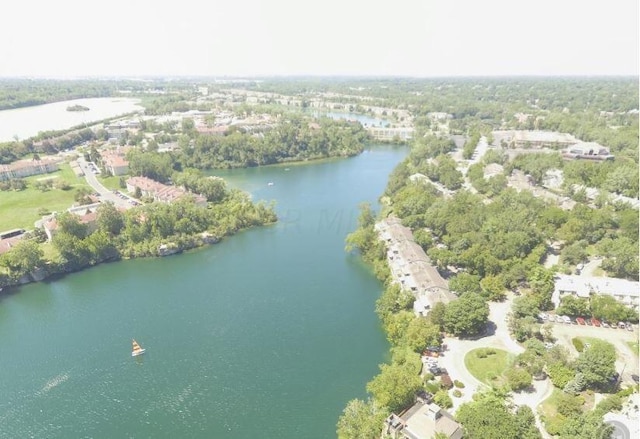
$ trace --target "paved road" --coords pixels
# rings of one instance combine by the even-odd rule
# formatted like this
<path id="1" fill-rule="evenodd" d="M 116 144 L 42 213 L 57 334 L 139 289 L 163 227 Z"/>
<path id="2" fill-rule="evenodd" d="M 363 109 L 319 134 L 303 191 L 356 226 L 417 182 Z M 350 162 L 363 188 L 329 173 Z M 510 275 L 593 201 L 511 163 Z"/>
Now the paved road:
<path id="1" fill-rule="evenodd" d="M 615 346 L 618 356 L 616 363 L 616 368 L 618 372 L 623 371 L 622 377 L 622 381 L 630 384 L 634 382 L 632 375 L 640 375 L 638 356 L 632 351 L 627 342 L 638 342 L 638 327 L 634 326 L 634 331 L 629 331 L 622 329 L 614 329 L 601 327 L 587 326 L 572 324 L 555 323 L 553 329 L 553 335 L 561 344 L 569 349 L 572 354 L 579 355 L 571 341 L 575 337 L 590 337 L 602 339 L 611 343 Z"/>
<path id="2" fill-rule="evenodd" d="M 462 398 L 452 398 L 455 406 L 450 410 L 453 414 L 461 404 L 471 400 L 473 394 L 484 389 L 488 389 L 488 386 L 476 379 L 467 369 L 464 364 L 464 359 L 467 353 L 474 349 L 484 347 L 491 347 L 505 350 L 516 355 L 523 352 L 524 348 L 511 338 L 506 321 L 507 315 L 510 311 L 512 303 L 513 295 L 509 295 L 504 302 L 496 303 L 490 303 L 490 321 L 494 323 L 495 329 L 493 334 L 477 340 L 462 340 L 455 338 L 446 338 L 444 341 L 448 348 L 439 360 L 439 364 L 446 368 L 452 379 L 462 381 L 465 385 Z M 537 406 L 552 393 L 553 387 L 549 379 L 533 382 L 534 391 L 530 392 L 513 393 L 513 402 L 519 405 L 525 404 L 532 408 L 535 415 L 536 423 L 544 438 L 550 438 L 542 426 L 537 410 Z"/>
<path id="3" fill-rule="evenodd" d="M 120 198 L 110 190 L 101 184 L 93 173 L 85 159 L 82 156 L 78 158 L 78 163 L 85 175 L 85 178 L 87 182 L 99 195 L 102 201 L 110 201 L 117 207 L 121 207 L 127 209 L 131 208 L 132 204 L 129 202 L 129 198 L 123 200 Z"/>

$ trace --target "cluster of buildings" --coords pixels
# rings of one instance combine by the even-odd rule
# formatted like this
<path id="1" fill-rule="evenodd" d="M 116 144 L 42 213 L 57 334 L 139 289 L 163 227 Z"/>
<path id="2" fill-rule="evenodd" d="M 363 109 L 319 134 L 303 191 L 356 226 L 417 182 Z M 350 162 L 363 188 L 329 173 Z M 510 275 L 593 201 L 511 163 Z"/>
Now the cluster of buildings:
<path id="1" fill-rule="evenodd" d="M 413 293 L 416 298 L 414 305 L 414 312 L 418 315 L 426 316 L 429 310 L 438 302 L 447 303 L 455 299 L 455 295 L 449 290 L 447 281 L 443 279 L 424 251 L 414 240 L 411 230 L 407 227 L 403 226 L 397 217 L 390 216 L 375 225 L 380 238 L 384 241 L 387 248 L 387 258 L 393 281 L 399 284 L 404 289 Z"/>
<path id="2" fill-rule="evenodd" d="M 532 152 L 544 148 L 550 148 L 554 150 L 562 150 L 562 155 L 564 159 L 571 160 L 575 159 L 594 160 L 601 161 L 614 159 L 614 155 L 611 154 L 609 149 L 595 142 L 583 142 L 569 134 L 556 132 L 536 130 L 501 130 L 492 132 L 496 142 L 506 148 L 515 149 L 532 150 Z"/>
<path id="3" fill-rule="evenodd" d="M 138 188 L 142 195 L 153 199 L 159 202 L 170 203 L 186 196 L 192 196 L 194 199 L 196 204 L 204 207 L 207 205 L 207 201 L 205 197 L 201 195 L 191 193 L 180 187 L 174 186 L 169 186 L 155 181 L 146 177 L 130 177 L 126 182 L 127 190 L 131 193 L 135 193 Z"/>

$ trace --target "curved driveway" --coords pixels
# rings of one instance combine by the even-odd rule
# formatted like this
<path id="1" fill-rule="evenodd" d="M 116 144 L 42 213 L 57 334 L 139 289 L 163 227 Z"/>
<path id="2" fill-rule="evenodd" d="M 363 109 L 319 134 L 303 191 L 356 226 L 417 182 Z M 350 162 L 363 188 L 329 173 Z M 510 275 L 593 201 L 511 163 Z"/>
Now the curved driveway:
<path id="1" fill-rule="evenodd" d="M 86 161 L 83 156 L 82 156 L 77 159 L 79 166 L 85 175 L 85 179 L 90 186 L 98 193 L 101 200 L 111 202 L 117 207 L 128 209 L 133 206 L 129 203 L 130 198 L 122 199 L 120 198 L 110 190 L 102 185 L 98 180 L 91 170 L 88 163 Z"/>
<path id="2" fill-rule="evenodd" d="M 472 400 L 472 395 L 478 391 L 490 388 L 477 379 L 468 371 L 464 364 L 464 359 L 467 353 L 474 349 L 485 347 L 491 347 L 504 350 L 516 355 L 524 352 L 524 348 L 511 338 L 508 329 L 506 320 L 511 308 L 512 294 L 504 302 L 496 303 L 490 303 L 490 320 L 495 326 L 494 334 L 475 340 L 469 340 L 453 338 L 446 338 L 444 342 L 447 348 L 439 360 L 440 365 L 446 369 L 453 380 L 457 379 L 465 384 L 465 388 L 461 389 L 463 396 L 459 398 L 452 398 L 454 405 L 450 411 L 454 413 L 461 404 Z M 552 386 L 549 379 L 533 382 L 534 392 L 527 392 L 513 393 L 512 401 L 518 405 L 528 405 L 534 412 L 536 419 L 536 424 L 545 439 L 550 437 L 543 428 L 536 409 L 539 404 L 551 394 Z"/>

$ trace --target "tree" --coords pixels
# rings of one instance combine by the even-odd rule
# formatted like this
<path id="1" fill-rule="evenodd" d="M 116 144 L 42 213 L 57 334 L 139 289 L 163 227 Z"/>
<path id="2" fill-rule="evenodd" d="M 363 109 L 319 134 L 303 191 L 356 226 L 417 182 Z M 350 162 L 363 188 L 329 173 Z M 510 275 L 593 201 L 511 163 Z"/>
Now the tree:
<path id="1" fill-rule="evenodd" d="M 607 295 L 592 295 L 590 299 L 591 314 L 596 318 L 605 320 L 613 323 L 621 321 L 632 321 L 637 322 L 638 318 L 637 313 L 624 305 L 611 296 Z"/>
<path id="2" fill-rule="evenodd" d="M 522 368 L 516 367 L 510 367 L 505 373 L 508 385 L 512 391 L 517 392 L 529 388 L 532 384 L 532 377 L 530 373 L 526 370 Z"/>
<path id="3" fill-rule="evenodd" d="M 87 234 L 88 229 L 86 225 L 81 223 L 76 215 L 72 214 L 68 212 L 64 212 L 56 217 L 56 221 L 58 226 L 58 233 L 66 233 L 75 237 L 79 239 L 83 239 Z"/>
<path id="4" fill-rule="evenodd" d="M 428 313 L 427 317 L 429 320 L 440 328 L 440 330 L 443 330 L 445 319 L 446 309 L 446 305 L 442 302 L 437 302 L 431 309 Z"/>
<path id="5" fill-rule="evenodd" d="M 415 352 L 421 353 L 427 346 L 440 346 L 441 342 L 441 334 L 438 326 L 423 318 L 414 318 L 408 325 L 404 338 L 404 343 Z"/>
<path id="6" fill-rule="evenodd" d="M 510 331 L 518 342 L 522 342 L 534 335 L 534 330 L 536 326 L 536 321 L 534 317 L 529 316 L 521 318 L 517 318 L 512 314 L 508 314 L 508 326 Z"/>
<path id="7" fill-rule="evenodd" d="M 616 372 L 615 367 L 616 353 L 615 348 L 612 344 L 602 340 L 593 340 L 589 348 L 585 349 L 579 356 L 576 362 L 576 369 L 584 375 L 584 380 L 587 387 L 600 387 L 606 385 Z"/>
<path id="8" fill-rule="evenodd" d="M 122 213 L 111 203 L 107 202 L 100 205 L 97 210 L 97 218 L 98 228 L 114 236 L 120 233 L 124 226 L 124 219 Z"/>
<path id="9" fill-rule="evenodd" d="M 388 415 L 388 411 L 379 407 L 375 402 L 370 399 L 365 402 L 359 399 L 354 399 L 348 403 L 339 419 L 337 426 L 337 435 L 339 439 L 376 439 L 380 437 L 380 433 L 385 419 Z"/>
<path id="10" fill-rule="evenodd" d="M 485 328 L 488 321 L 489 313 L 489 306 L 479 295 L 471 293 L 465 293 L 457 299 L 447 304 L 444 319 L 444 328 L 446 332 L 459 336 L 472 336 L 481 333 Z"/>
<path id="11" fill-rule="evenodd" d="M 463 404 L 459 407 L 456 413 L 457 420 L 461 423 L 464 428 L 464 435 L 465 439 L 520 439 L 516 418 L 509 410 L 503 398 L 491 392 L 476 394 L 474 400 Z"/>
<path id="12" fill-rule="evenodd" d="M 392 314 L 397 313 L 403 310 L 410 310 L 415 299 L 412 294 L 400 287 L 400 285 L 394 283 L 387 286 L 380 297 L 376 301 L 376 312 L 382 321 L 384 321 Z"/>
<path id="13" fill-rule="evenodd" d="M 557 308 L 557 312 L 559 315 L 578 316 L 586 316 L 590 315 L 589 308 L 589 300 L 569 295 L 562 297 L 560 306 Z"/>
<path id="14" fill-rule="evenodd" d="M 468 292 L 476 293 L 480 293 L 482 289 L 480 285 L 481 278 L 479 276 L 464 272 L 461 272 L 452 277 L 449 281 L 449 289 L 453 292 L 459 295 Z"/>
<path id="15" fill-rule="evenodd" d="M 367 391 L 371 393 L 376 402 L 393 412 L 397 412 L 405 408 L 411 404 L 417 391 L 421 388 L 422 384 L 420 377 L 408 368 L 398 365 L 390 365 L 384 364 L 380 366 L 381 372 L 371 381 L 367 385 Z"/>
<path id="16" fill-rule="evenodd" d="M 489 300 L 496 301 L 502 301 L 506 297 L 506 293 L 504 284 L 502 280 L 499 276 L 490 276 L 492 275 L 484 277 L 480 283 L 482 289 L 482 293 L 487 296 Z"/>
<path id="17" fill-rule="evenodd" d="M 542 437 L 541 432 L 536 428 L 535 416 L 531 408 L 527 405 L 521 405 L 516 409 L 515 416 L 515 421 L 518 439 L 541 439 Z"/>
<path id="18" fill-rule="evenodd" d="M 5 266 L 13 277 L 19 278 L 31 272 L 35 269 L 42 266 L 44 253 L 38 244 L 33 240 L 22 239 L 9 251 L 0 257 L 0 265 Z"/>
<path id="19" fill-rule="evenodd" d="M 85 186 L 80 186 L 82 187 L 77 188 L 74 196 L 74 200 L 79 204 L 82 205 L 91 204 L 92 201 L 90 197 L 92 190 Z"/>
<path id="20" fill-rule="evenodd" d="M 583 373 L 577 372 L 573 379 L 568 382 L 565 386 L 563 390 L 564 392 L 572 395 L 576 395 L 580 393 L 584 389 L 586 384 Z"/>
<path id="21" fill-rule="evenodd" d="M 512 306 L 512 312 L 514 316 L 518 318 L 527 317 L 535 317 L 539 314 L 539 310 L 537 301 L 534 296 L 528 295 L 525 295 L 514 298 Z"/>

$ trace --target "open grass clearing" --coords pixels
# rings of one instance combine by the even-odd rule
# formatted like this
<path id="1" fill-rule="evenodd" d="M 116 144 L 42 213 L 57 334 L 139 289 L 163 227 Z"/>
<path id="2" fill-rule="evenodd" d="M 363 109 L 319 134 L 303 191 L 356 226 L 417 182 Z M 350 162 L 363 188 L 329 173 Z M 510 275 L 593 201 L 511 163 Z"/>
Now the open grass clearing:
<path id="1" fill-rule="evenodd" d="M 502 375 L 513 362 L 516 356 L 504 350 L 493 348 L 478 348 L 467 352 L 464 360 L 465 366 L 470 373 L 480 381 L 489 385 L 499 384 L 502 380 Z M 483 354 L 487 355 L 482 358 Z"/>
<path id="2" fill-rule="evenodd" d="M 101 184 L 107 188 L 113 190 L 126 191 L 126 188 L 122 188 L 120 185 L 120 179 L 123 178 L 126 180 L 129 177 L 125 175 L 126 176 L 113 176 L 105 177 L 99 176 L 98 179 Z"/>
<path id="3" fill-rule="evenodd" d="M 27 184 L 27 189 L 20 191 L 0 191 L 0 205 L 2 209 L 2 215 L 0 215 L 0 230 L 7 230 L 16 228 L 33 229 L 35 221 L 41 218 L 40 211 L 61 212 L 72 206 L 77 188 L 82 187 L 91 188 L 82 177 L 76 177 L 68 163 L 61 163 L 59 171 L 47 174 L 30 176 L 24 179 Z M 72 187 L 68 190 L 61 190 L 54 187 L 44 192 L 35 188 L 35 182 L 44 178 L 54 178 L 54 181 L 64 180 Z"/>

